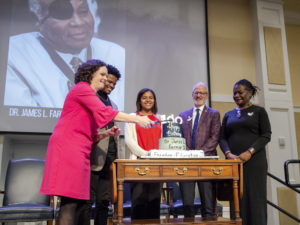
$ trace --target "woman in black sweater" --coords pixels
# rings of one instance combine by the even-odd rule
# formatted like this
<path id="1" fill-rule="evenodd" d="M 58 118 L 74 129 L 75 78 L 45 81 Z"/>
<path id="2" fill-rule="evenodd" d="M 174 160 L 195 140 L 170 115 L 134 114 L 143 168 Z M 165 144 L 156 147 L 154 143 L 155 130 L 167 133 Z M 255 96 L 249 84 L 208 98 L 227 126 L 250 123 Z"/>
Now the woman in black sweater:
<path id="1" fill-rule="evenodd" d="M 241 216 L 243 221 L 243 225 L 267 225 L 267 209 L 266 190 L 267 168 L 266 150 L 265 147 L 270 140 L 271 136 L 271 129 L 269 119 L 266 110 L 262 107 L 253 105 L 250 101 L 252 97 L 254 97 L 257 92 L 258 88 L 245 79 L 239 81 L 234 85 L 233 94 L 233 98 L 238 107 L 226 113 L 223 119 L 220 136 L 220 146 L 227 159 L 233 159 L 240 158 L 243 162 L 243 175 L 244 187 L 243 191 L 244 195 L 240 202 Z"/>

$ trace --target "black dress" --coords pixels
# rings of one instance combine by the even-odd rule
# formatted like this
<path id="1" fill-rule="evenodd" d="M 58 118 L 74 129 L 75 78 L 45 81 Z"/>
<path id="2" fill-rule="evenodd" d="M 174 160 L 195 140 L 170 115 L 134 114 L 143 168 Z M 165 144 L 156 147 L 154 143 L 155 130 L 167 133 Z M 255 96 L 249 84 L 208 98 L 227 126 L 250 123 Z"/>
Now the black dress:
<path id="1" fill-rule="evenodd" d="M 220 136 L 220 147 L 224 153 L 229 149 L 233 154 L 238 155 L 250 148 L 253 147 L 256 151 L 249 161 L 246 162 L 243 166 L 243 175 L 244 183 L 243 198 L 240 202 L 241 217 L 243 221 L 243 225 L 267 225 L 267 213 L 266 190 L 267 168 L 267 164 L 265 146 L 270 140 L 271 136 L 271 129 L 269 119 L 267 113 L 264 108 L 253 105 L 243 110 L 235 109 L 226 113 L 223 119 Z"/>

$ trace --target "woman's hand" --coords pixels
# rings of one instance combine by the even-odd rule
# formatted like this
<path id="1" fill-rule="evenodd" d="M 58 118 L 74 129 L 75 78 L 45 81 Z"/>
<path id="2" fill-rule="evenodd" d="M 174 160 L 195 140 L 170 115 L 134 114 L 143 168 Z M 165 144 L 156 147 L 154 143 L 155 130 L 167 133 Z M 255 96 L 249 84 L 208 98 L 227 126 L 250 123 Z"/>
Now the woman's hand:
<path id="1" fill-rule="evenodd" d="M 155 122 L 151 120 L 146 116 L 141 116 L 143 117 L 137 116 L 137 121 L 136 123 L 140 126 L 146 128 L 150 128 L 153 124 L 154 126 Z"/>
<path id="2" fill-rule="evenodd" d="M 227 151 L 225 154 L 227 159 L 239 159 L 239 156 L 236 155 L 231 153 L 231 151 Z"/>
<path id="3" fill-rule="evenodd" d="M 121 131 L 119 127 L 115 126 L 113 126 L 113 127 L 107 130 L 108 131 L 108 135 L 111 136 L 116 137 L 120 135 L 120 131 Z"/>
<path id="4" fill-rule="evenodd" d="M 250 161 L 251 156 L 252 156 L 250 152 L 248 150 L 244 152 L 239 155 L 239 157 L 242 161 L 244 163 L 248 161 L 249 159 Z"/>
<path id="5" fill-rule="evenodd" d="M 94 142 L 96 143 L 105 138 L 109 136 L 113 136 L 116 137 L 120 135 L 120 128 L 116 126 L 113 126 L 113 127 L 109 129 L 98 133 L 96 137 L 94 138 Z"/>
<path id="6" fill-rule="evenodd" d="M 105 135 L 105 133 L 106 131 L 102 132 L 101 132 L 96 135 L 94 139 L 94 144 L 97 143 L 104 138 L 108 136 L 109 135 Z"/>

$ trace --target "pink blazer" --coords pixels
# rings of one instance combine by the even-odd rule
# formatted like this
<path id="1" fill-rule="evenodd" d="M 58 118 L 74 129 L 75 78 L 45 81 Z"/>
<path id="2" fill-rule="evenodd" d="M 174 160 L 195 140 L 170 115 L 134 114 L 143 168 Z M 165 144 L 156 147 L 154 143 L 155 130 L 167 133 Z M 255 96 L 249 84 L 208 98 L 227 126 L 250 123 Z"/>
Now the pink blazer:
<path id="1" fill-rule="evenodd" d="M 56 195 L 79 199 L 89 199 L 90 173 L 90 155 L 94 138 L 97 133 L 97 129 L 105 126 L 117 115 L 118 111 L 104 105 L 99 99 L 88 83 L 84 82 L 80 82 L 71 89 L 66 98 L 61 115 L 50 138 L 48 145 L 44 175 L 40 191 L 41 194 Z"/>

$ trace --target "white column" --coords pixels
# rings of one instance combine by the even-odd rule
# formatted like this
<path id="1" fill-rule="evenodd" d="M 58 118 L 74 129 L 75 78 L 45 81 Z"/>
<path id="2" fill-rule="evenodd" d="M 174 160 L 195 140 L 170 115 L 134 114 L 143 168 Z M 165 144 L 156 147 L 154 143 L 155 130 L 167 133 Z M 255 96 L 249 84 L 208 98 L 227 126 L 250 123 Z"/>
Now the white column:
<path id="1" fill-rule="evenodd" d="M 290 76 L 287 49 L 284 19 L 283 8 L 281 0 L 274 1 L 260 0 L 251 0 L 252 5 L 254 36 L 254 42 L 257 80 L 257 84 L 261 89 L 258 99 L 260 105 L 264 106 L 268 113 L 271 121 L 272 131 L 272 139 L 268 146 L 267 151 L 268 163 L 269 167 L 268 171 L 283 180 L 284 180 L 284 162 L 289 159 L 298 159 L 295 128 L 294 113 L 291 89 Z M 285 84 L 280 85 L 276 84 L 270 84 L 268 80 L 267 64 L 265 46 L 264 27 L 279 28 L 281 31 L 283 55 L 283 60 L 285 79 Z M 268 200 L 278 205 L 277 200 L 277 187 L 282 187 L 284 186 L 272 179 L 268 178 L 268 185 L 267 189 L 268 195 Z M 276 225 L 279 224 L 279 214 L 277 210 L 268 205 L 268 224 Z M 299 170 L 295 169 L 290 171 L 290 179 L 294 181 L 296 177 L 299 177 Z M 298 198 L 298 209 L 300 209 L 300 202 Z"/>

